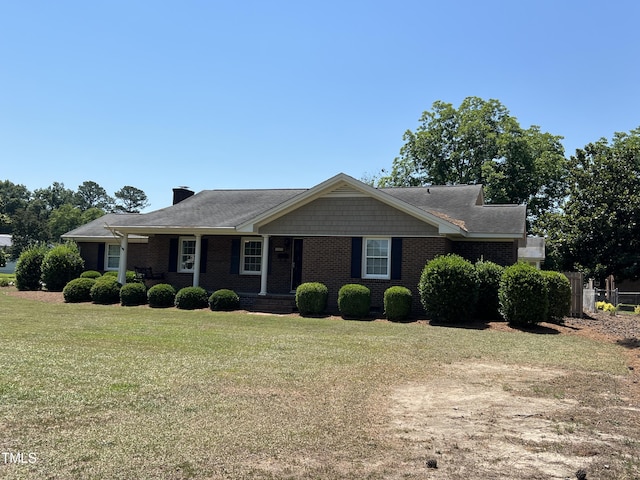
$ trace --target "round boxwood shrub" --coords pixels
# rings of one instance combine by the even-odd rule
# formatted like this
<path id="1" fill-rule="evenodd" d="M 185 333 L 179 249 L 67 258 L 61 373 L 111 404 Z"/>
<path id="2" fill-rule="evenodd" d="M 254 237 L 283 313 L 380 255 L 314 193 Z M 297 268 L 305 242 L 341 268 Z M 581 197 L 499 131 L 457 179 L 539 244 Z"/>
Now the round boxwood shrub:
<path id="1" fill-rule="evenodd" d="M 343 317 L 348 318 L 363 318 L 369 315 L 371 300 L 370 290 L 366 286 L 359 284 L 346 284 L 341 287 L 338 293 L 338 307 Z"/>
<path id="2" fill-rule="evenodd" d="M 175 298 L 175 306 L 179 309 L 191 310 L 204 308 L 208 307 L 208 296 L 207 292 L 203 287 L 192 286 L 190 287 L 185 287 L 179 290 Z"/>
<path id="3" fill-rule="evenodd" d="M 467 322 L 474 312 L 478 296 L 478 281 L 475 267 L 467 260 L 455 254 L 450 254 L 437 257 L 427 263 L 422 272 L 418 287 L 421 302 L 426 312 L 432 315 L 435 320 L 446 322 Z"/>
<path id="4" fill-rule="evenodd" d="M 48 250 L 46 246 L 42 245 L 37 245 L 25 249 L 21 254 L 17 262 L 15 271 L 16 279 L 16 286 L 20 291 L 29 290 L 40 290 L 41 286 L 42 262 Z"/>
<path id="5" fill-rule="evenodd" d="M 147 295 L 146 286 L 141 283 L 134 282 L 132 283 L 128 283 L 122 286 L 120 290 L 120 301 L 121 305 L 126 306 L 133 306 L 142 305 L 146 304 L 147 299 Z"/>
<path id="6" fill-rule="evenodd" d="M 569 279 L 562 273 L 554 271 L 541 271 L 547 283 L 549 303 L 548 308 L 547 320 L 551 322 L 562 322 L 563 317 L 570 315 L 571 305 L 571 285 Z"/>
<path id="7" fill-rule="evenodd" d="M 80 255 L 76 244 L 71 242 L 58 245 L 49 250 L 43 259 L 41 278 L 48 291 L 62 291 L 68 282 L 80 276 L 84 268 L 84 261 Z"/>
<path id="8" fill-rule="evenodd" d="M 478 261 L 475 265 L 478 278 L 478 297 L 476 309 L 477 316 L 482 320 L 496 320 L 500 319 L 500 307 L 498 293 L 499 291 L 501 278 L 504 271 L 504 267 L 489 261 Z"/>
<path id="9" fill-rule="evenodd" d="M 176 291 L 172 285 L 164 283 L 160 283 L 153 286 L 148 290 L 147 295 L 149 306 L 155 308 L 165 308 L 174 306 L 175 303 Z"/>
<path id="10" fill-rule="evenodd" d="M 520 326 L 534 325 L 547 319 L 549 302 L 547 283 L 542 273 L 533 266 L 523 263 L 518 263 L 506 268 L 501 279 L 499 294 L 501 314 L 506 321 L 513 325 Z"/>
<path id="11" fill-rule="evenodd" d="M 118 283 L 116 278 L 112 276 L 103 276 L 96 280 L 90 291 L 90 295 L 93 302 L 97 304 L 109 304 L 118 303 L 120 300 L 120 291 L 121 285 Z"/>
<path id="12" fill-rule="evenodd" d="M 407 319 L 411 313 L 412 295 L 411 291 L 407 288 L 402 286 L 392 286 L 385 290 L 383 297 L 384 307 L 384 311 L 388 319 L 392 321 L 403 321 Z"/>
<path id="13" fill-rule="evenodd" d="M 302 315 L 321 315 L 326 309 L 328 298 L 328 288 L 324 284 L 317 282 L 306 282 L 308 283 L 303 283 L 296 288 L 295 300 L 298 311 Z"/>
<path id="14" fill-rule="evenodd" d="M 240 298 L 233 290 L 225 289 L 219 289 L 212 293 L 208 300 L 209 305 L 211 310 L 216 311 L 230 311 L 239 309 L 240 305 Z"/>
<path id="15" fill-rule="evenodd" d="M 135 283 L 133 282 L 141 283 L 136 277 L 135 271 L 132 271 L 128 270 L 127 269 L 125 279 L 126 277 L 126 283 Z M 111 271 L 106 271 L 103 276 L 112 276 L 117 278 L 119 273 L 118 271 L 110 270 Z"/>
<path id="16" fill-rule="evenodd" d="M 63 295 L 65 302 L 71 303 L 88 302 L 92 301 L 91 294 L 91 289 L 95 283 L 95 279 L 91 278 L 81 278 L 83 277 L 74 279 L 67 283 L 63 290 Z"/>
<path id="17" fill-rule="evenodd" d="M 102 275 L 101 273 L 95 270 L 88 270 L 81 273 L 80 278 L 89 278 L 96 279 L 101 277 Z"/>

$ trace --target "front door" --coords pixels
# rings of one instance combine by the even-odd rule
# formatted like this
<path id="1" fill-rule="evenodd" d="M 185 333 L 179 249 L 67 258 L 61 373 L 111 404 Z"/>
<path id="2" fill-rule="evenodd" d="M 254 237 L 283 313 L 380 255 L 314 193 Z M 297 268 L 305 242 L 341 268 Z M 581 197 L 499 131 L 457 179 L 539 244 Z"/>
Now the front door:
<path id="1" fill-rule="evenodd" d="M 292 264 L 291 269 L 291 290 L 295 291 L 298 286 L 302 283 L 302 261 L 303 243 L 303 239 L 299 238 L 295 238 L 293 241 Z"/>

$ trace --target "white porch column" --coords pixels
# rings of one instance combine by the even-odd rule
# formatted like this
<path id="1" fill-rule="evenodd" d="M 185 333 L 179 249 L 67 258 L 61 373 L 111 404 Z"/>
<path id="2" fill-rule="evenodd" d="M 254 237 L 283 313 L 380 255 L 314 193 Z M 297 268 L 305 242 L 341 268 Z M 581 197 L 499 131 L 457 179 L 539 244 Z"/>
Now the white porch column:
<path id="1" fill-rule="evenodd" d="M 194 261 L 193 282 L 193 286 L 199 286 L 200 271 L 201 253 L 201 243 L 202 235 L 196 233 L 195 238 L 195 256 Z"/>
<path id="2" fill-rule="evenodd" d="M 262 255 L 261 264 L 261 286 L 260 290 L 259 295 L 267 295 L 267 277 L 268 273 L 269 251 L 269 235 L 263 235 Z"/>
<path id="3" fill-rule="evenodd" d="M 128 249 L 128 234 L 124 233 L 120 238 L 120 251 L 118 273 L 118 282 L 123 285 L 126 284 L 127 255 Z"/>

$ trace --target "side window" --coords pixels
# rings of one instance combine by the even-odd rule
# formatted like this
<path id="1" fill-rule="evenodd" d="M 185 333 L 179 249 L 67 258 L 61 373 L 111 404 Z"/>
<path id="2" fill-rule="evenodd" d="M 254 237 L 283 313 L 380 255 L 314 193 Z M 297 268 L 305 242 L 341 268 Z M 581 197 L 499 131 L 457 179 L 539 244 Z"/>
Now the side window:
<path id="1" fill-rule="evenodd" d="M 178 272 L 185 273 L 194 271 L 195 255 L 195 249 L 196 239 L 187 237 L 182 238 L 181 236 L 179 243 L 178 266 Z"/>
<path id="2" fill-rule="evenodd" d="M 107 244 L 105 250 L 105 270 L 118 270 L 119 266 L 120 254 L 120 244 Z"/>
<path id="3" fill-rule="evenodd" d="M 247 237 L 242 239 L 241 260 L 240 262 L 242 274 L 261 274 L 262 254 L 263 240 L 261 239 Z"/>
<path id="4" fill-rule="evenodd" d="M 363 267 L 362 278 L 369 278 L 390 279 L 391 248 L 391 242 L 389 238 L 365 238 L 363 248 Z"/>

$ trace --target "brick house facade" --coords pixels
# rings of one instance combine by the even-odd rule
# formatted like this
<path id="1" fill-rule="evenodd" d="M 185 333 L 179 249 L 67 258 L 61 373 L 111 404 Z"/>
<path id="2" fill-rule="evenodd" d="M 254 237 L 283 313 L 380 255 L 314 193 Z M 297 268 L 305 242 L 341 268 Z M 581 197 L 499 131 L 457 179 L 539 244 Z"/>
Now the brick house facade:
<path id="1" fill-rule="evenodd" d="M 382 312 L 383 292 L 392 285 L 404 285 L 414 292 L 414 314 L 421 311 L 417 291 L 418 282 L 425 263 L 438 255 L 456 253 L 472 261 L 482 258 L 507 266 L 517 261 L 518 244 L 525 236 L 525 206 L 484 206 L 481 186 L 375 189 L 341 173 L 310 189 L 288 190 L 212 190 L 193 195 L 181 193 L 179 200 L 170 207 L 146 214 L 109 217 L 105 222 L 108 231 L 119 235 L 126 268 L 149 267 L 163 275 L 162 280 L 178 288 L 196 284 L 210 291 L 228 287 L 242 295 L 289 295 L 300 282 L 323 282 L 329 289 L 329 311 L 337 311 L 337 291 L 346 283 L 360 283 L 372 289 L 372 310 Z M 63 236 L 78 241 L 88 266 L 99 266 L 99 258 L 105 253 L 97 235 L 90 243 L 83 234 L 90 228 L 89 224 Z M 124 262 L 119 270 L 122 279 L 125 268 Z"/>

